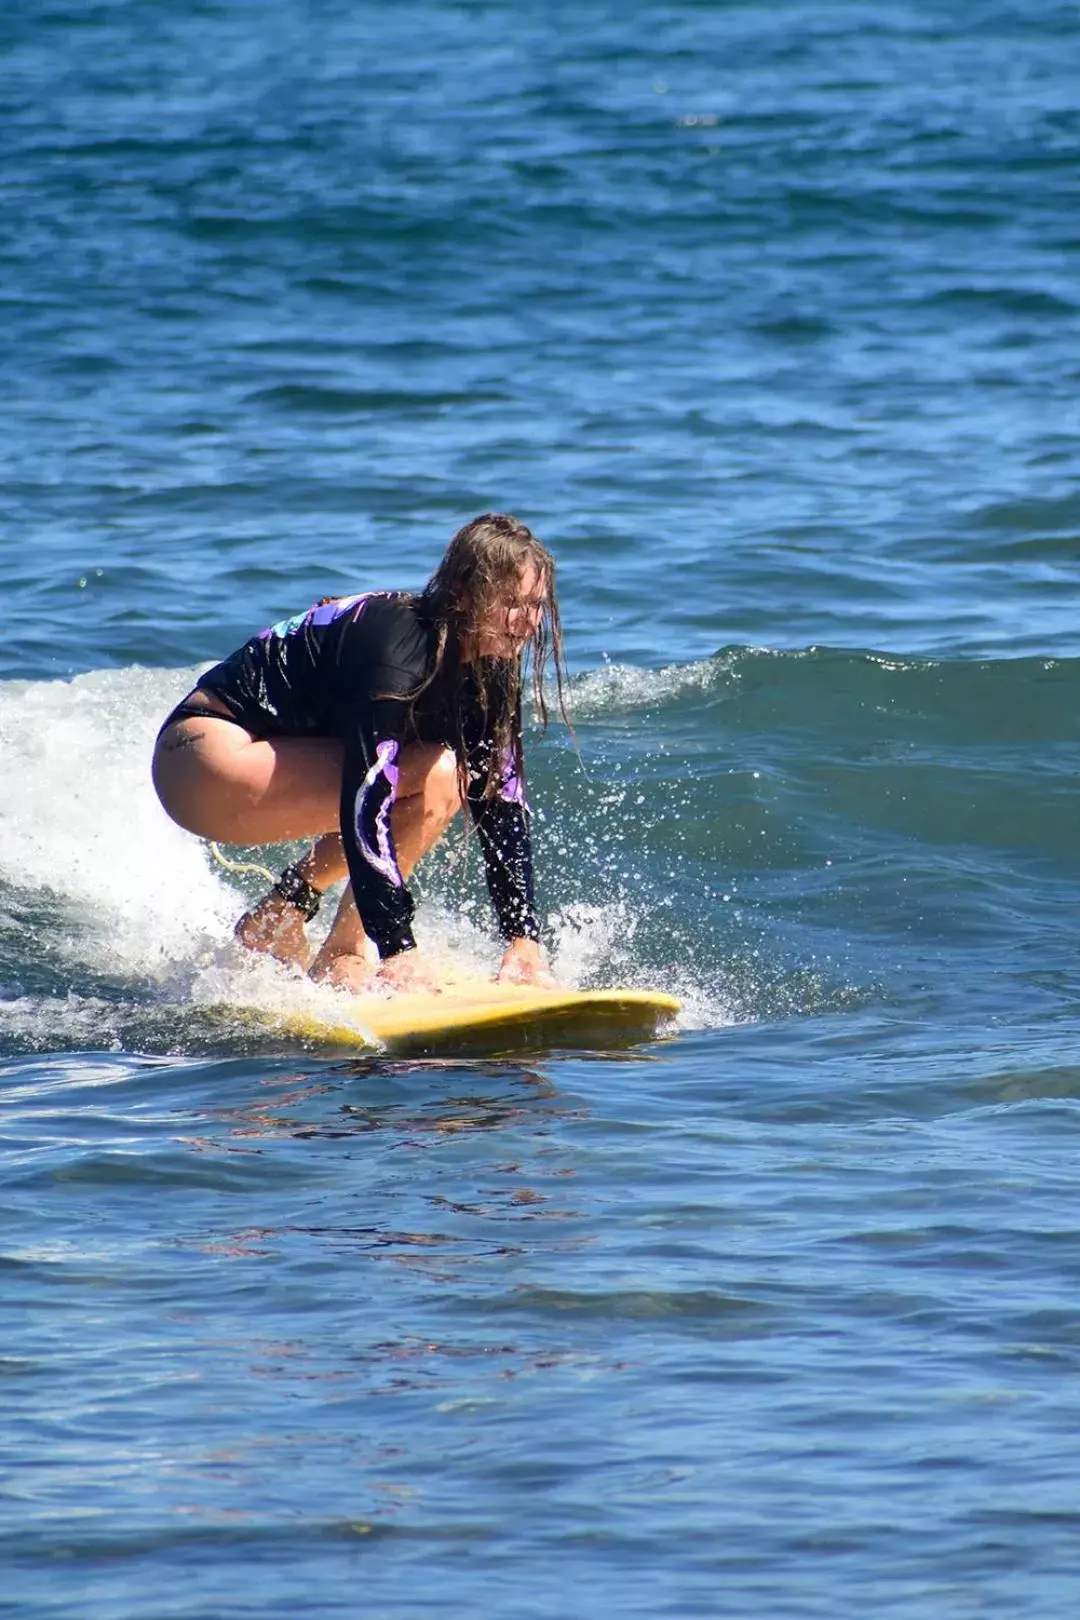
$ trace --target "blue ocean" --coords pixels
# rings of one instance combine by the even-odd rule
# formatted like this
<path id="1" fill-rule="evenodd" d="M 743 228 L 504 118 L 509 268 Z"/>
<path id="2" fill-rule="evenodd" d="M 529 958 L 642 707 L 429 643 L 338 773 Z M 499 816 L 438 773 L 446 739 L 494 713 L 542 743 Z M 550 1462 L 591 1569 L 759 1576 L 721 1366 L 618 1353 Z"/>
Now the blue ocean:
<path id="1" fill-rule="evenodd" d="M 831 1620 L 1064 1620 L 1080 1601 L 1080 1180 L 1080 11 L 1058 0 L 10 0 L 0 20 L 0 578 L 0 1278 L 0 1562 L 6 1599 L 28 1620 L 240 1620 L 244 1617 Z M 233 946 L 232 924 L 262 887 L 165 819 L 148 779 L 155 730 L 202 670 L 256 631 L 326 595 L 422 585 L 458 525 L 485 509 L 514 512 L 557 554 L 573 727 L 527 728 L 538 882 L 550 959 L 570 986 L 646 985 L 679 995 L 684 1011 L 655 1041 L 402 1056 L 300 1040 L 281 1021 L 340 1000 Z M 485 972 L 500 955 L 473 846 L 455 834 L 419 873 L 417 933 L 426 950 Z M 278 866 L 299 848 L 226 852 Z"/>

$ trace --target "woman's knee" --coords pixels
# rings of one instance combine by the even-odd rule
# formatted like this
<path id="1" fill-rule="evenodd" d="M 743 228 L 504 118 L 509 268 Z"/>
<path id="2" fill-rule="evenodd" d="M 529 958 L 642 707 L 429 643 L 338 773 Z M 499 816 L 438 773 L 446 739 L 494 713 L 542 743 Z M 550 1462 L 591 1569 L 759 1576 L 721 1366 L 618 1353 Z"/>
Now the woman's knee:
<path id="1" fill-rule="evenodd" d="M 425 782 L 425 798 L 430 802 L 432 809 L 443 814 L 448 822 L 461 807 L 462 798 L 458 765 L 454 751 L 443 748 L 432 765 Z"/>
<path id="2" fill-rule="evenodd" d="M 448 808 L 451 815 L 462 804 L 456 758 L 453 751 L 436 744 L 409 744 L 402 752 L 399 769 L 399 798 L 421 795 L 426 809 Z"/>

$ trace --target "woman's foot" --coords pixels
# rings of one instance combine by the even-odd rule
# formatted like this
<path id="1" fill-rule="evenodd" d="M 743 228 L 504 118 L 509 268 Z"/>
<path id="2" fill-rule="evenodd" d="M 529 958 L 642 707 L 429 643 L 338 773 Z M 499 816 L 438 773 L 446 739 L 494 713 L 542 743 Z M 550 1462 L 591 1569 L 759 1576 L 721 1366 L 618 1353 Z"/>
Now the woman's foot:
<path id="1" fill-rule="evenodd" d="M 312 954 L 305 933 L 305 924 L 313 918 L 319 909 L 321 894 L 305 876 L 304 863 L 300 862 L 285 869 L 267 895 L 240 919 L 235 928 L 235 936 L 246 948 L 264 953 L 285 964 L 308 970 Z"/>
<path id="2" fill-rule="evenodd" d="M 305 932 L 305 918 L 296 905 L 284 899 L 274 888 L 265 897 L 239 919 L 234 930 L 235 938 L 247 949 L 267 954 L 283 964 L 295 966 L 306 972 L 310 963 L 311 951 Z"/>

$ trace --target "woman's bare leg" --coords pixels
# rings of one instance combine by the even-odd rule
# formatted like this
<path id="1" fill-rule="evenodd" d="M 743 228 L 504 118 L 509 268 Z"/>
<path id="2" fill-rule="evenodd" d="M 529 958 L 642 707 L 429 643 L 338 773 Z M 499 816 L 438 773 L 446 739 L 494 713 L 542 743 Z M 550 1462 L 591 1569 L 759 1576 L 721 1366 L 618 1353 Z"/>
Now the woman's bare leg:
<path id="1" fill-rule="evenodd" d="M 333 882 L 345 870 L 339 835 L 329 830 L 338 826 L 343 750 L 332 738 L 258 739 L 225 716 L 191 718 L 170 724 L 158 739 L 153 760 L 153 781 L 165 810 L 179 825 L 201 837 L 223 842 L 259 844 L 317 836 L 316 848 L 305 858 L 312 870 L 304 875 L 320 889 Z M 277 959 L 306 968 L 311 958 L 301 912 L 271 890 L 254 919 L 251 912 L 238 925 L 239 938 L 252 948 L 270 951 Z"/>
<path id="2" fill-rule="evenodd" d="M 172 723 L 158 740 L 153 761 L 154 785 L 167 812 L 179 825 L 201 837 L 228 843 L 261 844 L 320 836 L 337 828 L 343 764 L 343 747 L 335 739 L 295 737 L 256 739 L 241 726 L 225 718 L 193 718 Z"/>
<path id="3" fill-rule="evenodd" d="M 256 738 L 225 716 L 180 720 L 165 729 L 156 746 L 153 764 L 154 784 L 166 812 L 184 828 L 204 838 L 228 843 L 261 844 L 315 837 L 317 842 L 298 864 L 301 876 L 321 891 L 344 875 L 347 869 L 338 831 L 344 749 L 332 738 Z M 405 877 L 446 828 L 461 803 L 453 754 L 439 745 L 413 743 L 401 749 L 398 790 L 391 821 L 400 869 Z M 238 938 L 251 948 L 266 951 L 285 962 L 307 967 L 310 956 L 300 911 L 272 890 L 237 925 Z M 331 960 L 363 954 L 364 935 L 349 895 L 317 960 L 320 974 L 327 975 Z"/>
<path id="4" fill-rule="evenodd" d="M 403 748 L 397 796 L 390 819 L 399 868 L 406 879 L 444 832 L 461 804 L 455 759 L 447 748 L 426 744 L 411 744 Z M 312 967 L 314 978 L 342 978 L 342 971 L 335 975 L 331 967 L 340 956 L 356 959 L 342 982 L 352 981 L 364 956 L 364 935 L 350 888 L 344 893 L 330 932 L 312 966 L 302 912 L 273 888 L 236 923 L 236 939 L 253 951 L 262 951 L 295 967 Z M 348 873 L 340 833 L 325 833 L 292 869 L 321 893 Z"/>
<path id="5" fill-rule="evenodd" d="M 281 896 L 276 889 L 272 889 L 258 903 L 241 917 L 234 928 L 235 936 L 246 948 L 267 953 L 285 963 L 307 969 L 311 964 L 311 954 L 305 931 L 305 917 L 299 909 Z M 300 877 L 321 893 L 346 874 L 347 866 L 340 834 L 327 832 L 291 869 Z M 364 949 L 361 938 L 359 953 Z"/>

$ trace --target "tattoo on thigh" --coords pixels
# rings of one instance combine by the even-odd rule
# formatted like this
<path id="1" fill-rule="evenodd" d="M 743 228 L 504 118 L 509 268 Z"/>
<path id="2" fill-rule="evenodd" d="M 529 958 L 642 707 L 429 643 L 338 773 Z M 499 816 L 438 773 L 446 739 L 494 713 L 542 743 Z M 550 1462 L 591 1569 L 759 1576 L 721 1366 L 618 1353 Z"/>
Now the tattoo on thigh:
<path id="1" fill-rule="evenodd" d="M 177 752 L 192 748 L 206 737 L 204 732 L 182 732 L 163 742 L 163 752 Z"/>

